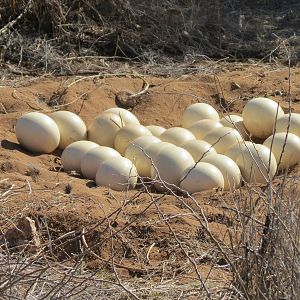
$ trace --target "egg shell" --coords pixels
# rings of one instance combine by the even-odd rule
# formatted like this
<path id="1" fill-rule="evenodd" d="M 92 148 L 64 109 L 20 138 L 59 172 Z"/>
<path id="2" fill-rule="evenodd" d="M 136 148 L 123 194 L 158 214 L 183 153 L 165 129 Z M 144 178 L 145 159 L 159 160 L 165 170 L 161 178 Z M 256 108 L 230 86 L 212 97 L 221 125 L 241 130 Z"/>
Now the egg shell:
<path id="1" fill-rule="evenodd" d="M 231 147 L 235 144 L 243 141 L 243 139 L 237 130 L 227 127 L 223 127 L 219 128 L 216 128 L 208 132 L 208 134 L 202 139 L 212 145 L 217 152 L 218 153 L 223 154 Z"/>
<path id="2" fill-rule="evenodd" d="M 145 148 L 145 152 L 150 158 L 154 158 L 157 154 L 158 155 L 161 150 L 166 147 L 178 147 L 173 144 L 166 142 L 161 142 L 157 143 L 154 143 L 146 147 Z"/>
<path id="3" fill-rule="evenodd" d="M 62 153 L 61 160 L 62 165 L 65 171 L 74 171 L 81 172 L 81 161 L 84 156 L 86 152 L 93 148 L 98 147 L 99 145 L 93 142 L 89 141 L 78 141 L 73 143 L 66 147 Z"/>
<path id="4" fill-rule="evenodd" d="M 187 141 L 191 140 L 195 140 L 195 136 L 188 130 L 184 128 L 178 127 L 173 127 L 166 130 L 160 135 L 160 139 L 164 142 L 172 143 L 173 144 L 177 146 L 180 146 Z"/>
<path id="5" fill-rule="evenodd" d="M 124 191 L 135 188 L 137 181 L 138 176 L 137 171 L 134 165 L 131 161 L 124 157 L 113 157 L 115 158 L 110 158 L 106 160 L 100 164 L 96 174 L 96 184 L 99 186 L 105 186 L 117 191 Z"/>
<path id="6" fill-rule="evenodd" d="M 250 133 L 252 135 L 259 138 L 264 139 L 268 137 L 273 133 L 273 129 L 277 118 L 278 119 L 284 115 L 282 108 L 278 104 L 278 103 L 268 98 L 259 97 L 261 98 L 254 98 L 248 101 L 243 110 L 242 115 L 244 124 L 246 128 Z"/>
<path id="7" fill-rule="evenodd" d="M 196 138 L 197 139 L 201 140 L 207 133 L 213 129 L 223 127 L 223 126 L 219 121 L 211 119 L 205 119 L 195 123 L 190 127 L 187 129 L 192 132 Z"/>
<path id="8" fill-rule="evenodd" d="M 171 185 L 179 186 L 180 180 L 185 169 L 194 165 L 195 163 L 193 158 L 187 151 L 182 148 L 175 146 L 166 147 L 159 151 L 159 152 L 153 159 L 153 163 L 155 167 L 151 166 L 151 178 L 159 180 L 157 172 L 158 171 L 160 177 L 163 182 L 172 189 L 175 188 Z M 156 182 L 155 185 L 156 189 L 160 191 L 165 191 L 166 189 L 161 182 Z"/>
<path id="9" fill-rule="evenodd" d="M 249 140 L 249 133 L 246 128 L 243 122 L 243 118 L 241 116 L 232 114 L 226 116 L 221 119 L 220 118 L 220 122 L 224 127 L 228 127 L 236 129 L 241 135 L 244 139 L 245 140 Z"/>
<path id="10" fill-rule="evenodd" d="M 236 162 L 240 169 L 242 175 L 245 181 L 249 183 L 254 183 L 265 184 L 274 177 L 277 167 L 277 163 L 275 158 L 273 154 L 271 153 L 269 148 L 263 145 L 257 144 L 249 145 L 248 149 L 243 149 L 241 154 L 238 157 Z M 270 160 L 270 166 L 268 165 Z"/>
<path id="11" fill-rule="evenodd" d="M 204 162 L 200 162 L 194 167 L 189 167 L 183 172 L 180 184 L 180 188 L 192 194 L 198 192 L 216 189 L 218 188 L 223 189 L 224 185 L 224 179 L 222 174 L 220 170 L 212 164 Z"/>
<path id="12" fill-rule="evenodd" d="M 128 125 L 133 124 L 139 125 L 140 123 L 136 116 L 134 114 L 127 110 L 122 108 L 114 107 L 116 108 L 111 108 L 104 111 L 104 113 L 112 113 L 116 114 L 120 117 L 122 121 L 124 126 Z"/>
<path id="13" fill-rule="evenodd" d="M 154 137 L 155 136 L 159 138 L 159 136 L 167 129 L 165 128 L 160 126 L 154 125 L 150 125 L 146 126 L 147 130 L 148 128 Z"/>
<path id="14" fill-rule="evenodd" d="M 98 146 L 96 147 L 91 149 L 86 152 L 83 157 L 81 161 L 81 172 L 84 178 L 88 179 L 95 180 L 96 175 L 99 165 L 107 159 L 112 158 L 121 157 L 121 156 L 117 151 L 112 148 L 104 146 Z"/>
<path id="15" fill-rule="evenodd" d="M 208 143 L 204 141 L 200 140 L 190 140 L 181 145 L 182 148 L 186 150 L 191 154 L 193 158 L 196 162 L 203 158 L 204 157 L 209 154 L 217 154 L 217 153 L 213 147 Z"/>
<path id="16" fill-rule="evenodd" d="M 125 153 L 126 149 L 132 141 L 141 136 L 152 136 L 151 132 L 145 127 L 141 125 L 131 124 L 132 125 L 127 125 L 119 130 L 117 134 L 116 135 L 114 143 L 114 148 L 122 155 L 126 154 Z"/>
<path id="17" fill-rule="evenodd" d="M 137 169 L 139 176 L 144 177 L 151 178 L 151 167 L 153 158 L 165 147 L 170 146 L 176 147 L 175 146 L 169 143 L 163 142 L 159 142 L 157 143 L 153 143 L 145 147 L 143 150 L 139 149 L 138 150 L 133 152 L 134 153 L 128 153 L 129 146 L 127 149 L 125 153 L 125 157 L 129 158 L 135 165 Z"/>
<path id="18" fill-rule="evenodd" d="M 124 156 L 131 160 L 131 157 L 135 155 L 135 153 L 139 151 L 139 150 L 143 150 L 146 146 L 152 145 L 151 144 L 160 142 L 162 141 L 158 138 L 154 136 L 150 135 L 145 135 L 147 136 L 142 136 L 138 137 L 129 143 L 129 144 L 125 151 L 125 155 Z M 126 155 L 127 152 L 128 158 Z"/>
<path id="19" fill-rule="evenodd" d="M 192 125 L 198 121 L 205 119 L 211 119 L 219 121 L 219 117 L 218 113 L 211 105 L 204 103 L 194 103 L 186 108 L 183 114 L 182 119 L 182 127 L 187 128 L 191 127 Z"/>
<path id="20" fill-rule="evenodd" d="M 60 132 L 60 142 L 58 147 L 63 150 L 69 145 L 74 142 L 82 140 L 86 140 L 87 136 L 87 131 L 86 126 L 82 119 L 77 115 L 69 111 L 57 111 L 49 115 L 54 121 L 58 127 Z"/>
<path id="21" fill-rule="evenodd" d="M 238 166 L 233 160 L 226 156 L 221 154 L 210 154 L 203 158 L 201 161 L 202 162 L 210 163 L 211 164 L 218 168 L 221 172 L 223 176 L 224 180 L 224 191 L 232 191 L 240 187 L 241 183 L 241 174 L 240 170 Z"/>
<path id="22" fill-rule="evenodd" d="M 265 140 L 266 141 L 262 144 L 267 147 L 271 150 L 275 157 L 278 165 L 278 169 L 281 170 L 291 167 L 300 162 L 300 138 L 296 135 L 292 133 L 280 132 L 282 133 L 276 133 Z"/>
<path id="23" fill-rule="evenodd" d="M 32 152 L 45 153 L 50 153 L 54 151 L 58 146 L 60 141 L 60 134 L 59 129 L 55 122 L 51 118 L 46 115 L 42 113 L 36 112 L 30 112 L 20 117 L 17 121 L 15 128 L 16 136 L 18 141 L 23 147 Z"/>
<path id="24" fill-rule="evenodd" d="M 92 141 L 100 145 L 109 147 L 113 148 L 114 147 L 114 143 L 115 137 L 118 132 L 123 126 L 122 122 L 119 116 L 113 113 L 103 113 L 99 115 L 93 120 L 93 121 L 88 130 L 88 140 Z"/>
<path id="25" fill-rule="evenodd" d="M 229 114 L 231 115 L 227 115 L 220 119 L 220 123 L 225 127 L 230 127 L 232 128 L 233 123 L 241 121 L 243 121 L 243 118 L 241 116 L 233 114 Z"/>
<path id="26" fill-rule="evenodd" d="M 227 150 L 224 154 L 225 155 L 230 158 L 231 158 L 235 163 L 238 157 L 242 152 L 242 151 L 254 143 L 247 141 L 243 141 L 245 142 L 239 142 L 235 144 Z"/>
<path id="27" fill-rule="evenodd" d="M 289 133 L 291 133 L 296 134 L 299 138 L 300 136 L 300 114 L 298 113 L 292 113 L 289 115 L 290 114 L 286 114 L 281 117 L 277 120 L 276 127 L 276 133 L 281 132 L 287 132 L 288 126 L 289 122 L 290 123 L 289 128 Z"/>
<path id="28" fill-rule="evenodd" d="M 145 154 L 145 148 L 155 143 L 161 143 L 160 139 L 154 136 L 142 136 L 132 141 L 126 150 L 124 156 L 133 162 L 137 169 L 139 176 L 144 177 L 148 176 L 149 175 L 145 173 L 145 169 L 147 169 L 146 160 L 148 159 L 146 155 Z"/>

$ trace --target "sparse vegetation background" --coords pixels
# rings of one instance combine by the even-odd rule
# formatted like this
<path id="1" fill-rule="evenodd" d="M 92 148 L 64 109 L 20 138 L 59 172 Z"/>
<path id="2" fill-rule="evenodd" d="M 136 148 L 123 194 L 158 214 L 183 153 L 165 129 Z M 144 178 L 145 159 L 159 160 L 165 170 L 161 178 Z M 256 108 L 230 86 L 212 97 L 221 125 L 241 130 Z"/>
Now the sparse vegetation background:
<path id="1" fill-rule="evenodd" d="M 257 94 L 275 98 L 283 104 L 285 113 L 299 112 L 300 88 L 292 77 L 292 68 L 297 66 L 300 56 L 300 0 L 228 0 L 147 1 L 137 0 L 0 0 L 0 67 L 2 95 L 0 94 L 1 139 L 0 168 L 0 299 L 254 299 L 276 299 L 289 300 L 300 299 L 300 199 L 299 166 L 281 173 L 265 185 L 244 184 L 239 190 L 223 193 L 209 192 L 194 196 L 170 190 L 165 194 L 155 194 L 151 182 L 144 182 L 141 177 L 138 190 L 119 193 L 106 189 L 96 190 L 91 182 L 78 183 L 79 174 L 64 174 L 58 156 L 32 157 L 14 142 L 14 120 L 25 111 L 32 110 L 46 112 L 67 108 L 79 115 L 86 109 L 83 118 L 90 121 L 89 115 L 97 113 L 113 104 L 119 90 L 113 77 L 119 77 L 123 90 L 128 85 L 137 90 L 137 101 L 130 109 L 146 122 L 154 115 L 159 126 L 162 118 L 166 127 L 177 123 L 184 106 L 207 98 L 222 115 L 241 111 L 244 102 Z M 235 79 L 219 78 L 223 61 L 226 70 L 232 74 L 246 63 L 244 86 Z M 198 73 L 197 92 L 206 91 L 200 96 L 188 87 L 185 75 Z M 45 76 L 41 94 L 32 87 L 40 76 Z M 281 72 L 272 86 L 266 77 L 277 69 Z M 264 80 L 268 81 L 269 90 L 264 90 L 260 84 Z M 154 76 L 149 84 L 143 75 Z M 177 91 L 177 79 L 182 90 Z M 64 78 L 59 84 L 56 78 Z M 24 162 L 25 155 L 31 159 Z M 175 111 L 176 116 L 168 118 Z"/>
<path id="2" fill-rule="evenodd" d="M 103 1 L 77 0 L 79 1 L 63 0 L 40 1 L 34 0 L 23 1 L 0 0 L 0 56 L 3 63 L 12 64 L 25 71 L 52 72 L 56 74 L 75 74 L 82 69 L 82 60 L 98 61 L 104 57 L 129 59 L 146 63 L 154 63 L 204 57 L 238 59 L 256 58 L 269 61 L 280 58 L 286 61 L 282 44 L 283 39 L 294 48 L 291 59 L 294 63 L 299 59 L 300 43 L 299 39 L 300 5 L 298 0 L 275 1 L 222 1 L 218 0 L 206 1 L 191 0 L 187 1 L 170 0 L 172 1 L 111 0 Z M 95 71 L 99 70 L 91 63 L 87 71 Z"/>

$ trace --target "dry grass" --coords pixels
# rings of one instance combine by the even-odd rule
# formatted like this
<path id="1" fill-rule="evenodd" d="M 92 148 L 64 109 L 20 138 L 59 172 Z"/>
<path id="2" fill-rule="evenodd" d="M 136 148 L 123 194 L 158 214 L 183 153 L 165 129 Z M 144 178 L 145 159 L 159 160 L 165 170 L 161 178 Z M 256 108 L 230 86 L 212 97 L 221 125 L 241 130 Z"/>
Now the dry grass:
<path id="1" fill-rule="evenodd" d="M 182 215 L 177 213 L 166 214 L 161 195 L 150 194 L 148 184 L 135 195 L 127 200 L 121 198 L 122 205 L 106 217 L 88 224 L 81 224 L 71 231 L 59 231 L 55 221 L 47 218 L 43 214 L 32 211 L 30 218 L 18 215 L 15 219 L 7 218 L 2 214 L 1 228 L 8 228 L 1 236 L 0 290 L 3 299 L 76 299 L 104 298 L 109 299 L 171 299 L 199 297 L 203 299 L 296 299 L 299 294 L 300 258 L 300 215 L 299 190 L 299 177 L 283 174 L 276 186 L 270 184 L 263 188 L 252 185 L 244 187 L 239 191 L 219 197 L 219 201 L 223 204 L 224 214 L 230 221 L 225 236 L 221 237 L 213 231 L 205 208 L 192 196 L 180 196 L 168 188 L 170 193 L 187 212 Z M 158 240 L 153 240 L 152 231 L 158 224 L 166 229 L 167 243 L 164 247 L 175 254 L 164 260 L 163 267 L 149 265 L 150 253 Z M 208 249 L 200 240 L 184 237 L 175 221 L 184 216 L 198 223 L 200 235 L 206 237 Z M 16 194 L 24 192 L 31 194 L 31 189 L 27 187 L 22 191 L 5 180 L 6 184 L 1 186 L 1 202 L 9 201 Z M 144 207 L 130 218 L 127 208 L 143 195 L 149 199 Z M 232 274 L 232 280 L 217 280 L 212 272 L 221 268 Z M 120 258 L 130 252 L 137 261 L 136 266 L 125 265 Z M 150 208 L 156 210 L 157 219 L 149 223 L 144 221 L 144 216 Z M 98 268 L 93 270 L 86 265 L 92 255 L 98 260 Z M 194 274 L 188 284 L 178 280 L 178 274 Z M 121 215 L 129 217 L 130 222 L 115 229 L 114 224 L 120 222 Z M 201 265 L 205 260 L 210 266 L 210 271 L 205 274 L 201 271 Z M 121 271 L 125 269 L 132 275 L 130 279 L 124 279 Z M 103 246 L 108 250 L 109 258 L 101 256 Z M 227 206 L 228 198 L 235 202 L 235 206 Z M 91 238 L 96 232 L 101 239 Z M 139 245 L 145 245 L 142 250 Z M 176 261 L 181 262 L 179 267 Z M 226 242 L 225 237 L 231 241 Z"/>
<path id="2" fill-rule="evenodd" d="M 137 0 L 128 1 L 122 0 L 96 1 L 86 0 L 75 1 L 65 0 L 39 1 L 35 0 L 25 1 L 0 0 L 0 59 L 16 74 L 36 74 L 53 73 L 59 75 L 79 74 L 83 69 L 87 72 L 99 72 L 113 64 L 115 60 L 128 60 L 143 63 L 156 64 L 182 60 L 196 62 L 208 57 L 234 59 L 257 58 L 267 61 L 274 61 L 283 53 L 280 41 L 285 38 L 294 47 L 293 62 L 298 62 L 300 42 L 297 36 L 299 30 L 297 23 L 299 16 L 299 4 L 296 0 L 278 5 L 277 1 L 256 1 L 258 5 L 241 7 L 240 1 L 197 1 L 191 0 L 183 2 L 175 0 L 167 1 L 162 5 L 160 1 L 151 1 L 151 6 L 147 1 Z"/>
<path id="3" fill-rule="evenodd" d="M 300 225 L 299 176 L 292 173 L 280 174 L 275 185 L 271 180 L 265 187 L 246 185 L 239 190 L 229 194 L 216 196 L 224 214 L 220 216 L 228 228 L 221 236 L 212 229 L 210 216 L 200 202 L 191 195 L 175 193 L 167 187 L 169 195 L 180 209 L 180 213 L 166 211 L 163 200 L 164 195 L 153 194 L 149 183 L 144 183 L 136 194 L 118 199 L 121 205 L 108 215 L 84 224 L 77 224 L 75 219 L 69 220 L 75 224 L 72 229 L 66 228 L 57 220 L 47 218 L 46 210 L 19 211 L 12 216 L 9 210 L 1 209 L 0 224 L 0 292 L 2 299 L 244 299 L 298 299 L 300 292 Z M 69 1 L 65 0 L 41 1 L 34 0 L 24 1 L 0 0 L 0 50 L 1 60 L 12 74 L 35 74 L 82 75 L 99 74 L 111 67 L 111 62 L 120 58 L 132 61 L 145 62 L 151 67 L 156 65 L 165 77 L 172 71 L 171 59 L 185 58 L 185 66 L 200 59 L 210 60 L 206 55 L 217 57 L 260 57 L 271 61 L 285 52 L 289 43 L 297 47 L 297 38 L 270 38 L 264 47 L 261 41 L 268 38 L 272 29 L 267 29 L 271 22 L 269 18 L 264 27 L 258 18 L 250 17 L 252 9 L 245 7 L 245 20 L 235 4 L 239 1 L 230 1 L 224 5 L 222 1 L 200 2 L 191 0 L 183 4 L 178 1 L 152 1 L 150 6 L 144 1 L 111 0 L 107 1 Z M 0 204 L 6 207 L 13 200 L 26 193 L 28 202 L 34 209 L 36 196 L 28 180 L 21 185 L 7 179 L 0 179 Z M 159 266 L 151 264 L 151 256 L 156 246 L 169 254 Z M 176 222 L 180 223 L 183 219 L 193 222 L 199 229 L 196 235 L 184 233 Z M 50 106 L 64 106 L 64 88 L 48 100 Z M 142 208 L 133 215 L 128 210 L 142 197 L 147 200 Z M 167 238 L 163 240 L 153 234 L 155 226 L 163 226 Z M 39 170 L 33 167 L 27 172 L 34 182 L 39 180 Z M 214 271 L 224 271 L 228 276 L 226 280 L 215 279 Z M 155 219 L 150 221 L 143 218 L 149 210 L 155 211 Z M 135 265 L 124 264 L 124 257 L 134 259 Z M 290 64 L 298 54 L 294 52 L 287 55 Z M 299 17 L 294 9 L 289 9 L 291 19 Z M 65 195 L 72 193 L 72 186 L 66 185 Z M 97 268 L 88 265 L 92 258 L 96 260 Z M 122 217 L 128 221 L 115 228 Z M 182 273 L 189 278 L 188 283 L 182 281 Z M 203 265 L 209 266 L 205 272 L 201 269 Z M 114 197 L 112 192 L 108 190 L 108 197 Z M 61 203 L 56 199 L 55 205 L 59 207 Z M 284 5 L 279 11 L 287 11 Z M 280 22 L 288 21 L 286 16 Z"/>

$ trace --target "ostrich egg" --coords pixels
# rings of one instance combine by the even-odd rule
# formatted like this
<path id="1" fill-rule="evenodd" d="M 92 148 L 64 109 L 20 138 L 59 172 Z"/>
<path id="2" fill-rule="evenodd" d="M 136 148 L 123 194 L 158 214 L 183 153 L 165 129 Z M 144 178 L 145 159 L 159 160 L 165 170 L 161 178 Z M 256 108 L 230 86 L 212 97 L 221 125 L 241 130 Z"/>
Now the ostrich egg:
<path id="1" fill-rule="evenodd" d="M 127 110 L 122 108 L 114 107 L 116 108 L 111 108 L 104 111 L 104 113 L 112 113 L 116 114 L 120 117 L 122 121 L 125 126 L 130 124 L 134 124 L 139 125 L 140 123 L 136 116 L 134 114 Z"/>
<path id="2" fill-rule="evenodd" d="M 228 115 L 224 117 L 220 120 L 220 123 L 225 127 L 230 127 L 236 129 L 246 141 L 247 140 L 249 139 L 249 133 L 245 127 L 243 122 L 243 118 L 241 116 L 232 114 L 234 115 Z"/>
<path id="3" fill-rule="evenodd" d="M 150 132 L 154 135 L 152 136 L 160 137 L 160 136 L 166 129 L 163 127 L 155 125 L 149 125 L 145 127 L 150 130 Z"/>
<path id="4" fill-rule="evenodd" d="M 118 132 L 122 127 L 122 122 L 119 116 L 115 114 L 111 113 L 102 113 L 95 118 L 92 123 L 88 130 L 88 140 L 92 141 L 100 145 L 109 147 L 113 148 L 114 147 L 114 143 L 115 137 Z"/>
<path id="5" fill-rule="evenodd" d="M 224 180 L 224 190 L 227 191 L 232 191 L 235 189 L 239 188 L 241 184 L 241 173 L 239 168 L 235 162 L 233 160 L 226 156 L 221 154 L 210 154 L 203 158 L 201 161 L 202 162 L 210 163 L 211 164 L 218 168 L 221 172 L 223 176 Z"/>
<path id="6" fill-rule="evenodd" d="M 289 133 L 291 133 L 296 134 L 299 138 L 300 136 L 300 114 L 298 113 L 291 113 L 291 115 L 289 118 L 289 114 L 286 114 L 279 118 L 276 125 L 276 133 L 279 132 L 287 132 L 288 125 L 290 119 Z"/>
<path id="7" fill-rule="evenodd" d="M 236 162 L 237 158 L 242 152 L 243 150 L 248 149 L 246 148 L 250 146 L 254 143 L 247 141 L 239 142 L 235 144 L 227 150 L 224 154 L 225 155 L 230 158 L 235 162 Z"/>
<path id="8" fill-rule="evenodd" d="M 191 154 L 193 158 L 196 162 L 203 158 L 204 157 L 209 154 L 217 154 L 217 153 L 213 147 L 208 143 L 204 141 L 200 140 L 190 140 L 181 145 L 182 148 L 186 150 Z"/>
<path id="9" fill-rule="evenodd" d="M 248 149 L 243 149 L 241 154 L 238 157 L 236 162 L 240 169 L 242 175 L 245 181 L 251 183 L 258 183 L 265 184 L 274 177 L 277 167 L 277 163 L 275 158 L 273 154 L 271 153 L 269 148 L 263 145 L 257 144 L 249 145 Z M 270 165 L 268 164 L 270 160 Z"/>
<path id="10" fill-rule="evenodd" d="M 144 148 L 154 143 L 157 143 L 162 141 L 158 138 L 154 136 L 150 135 L 145 135 L 147 136 L 142 136 L 138 137 L 132 141 L 130 143 L 128 146 L 125 151 L 125 155 L 124 156 L 131 160 L 134 156 L 137 151 L 141 150 L 141 152 Z M 126 156 L 126 152 L 127 154 L 129 156 Z"/>
<path id="11" fill-rule="evenodd" d="M 119 130 L 115 137 L 114 146 L 117 151 L 122 155 L 124 155 L 126 150 L 126 149 L 132 141 L 139 137 L 144 136 L 152 136 L 151 132 L 145 127 L 141 125 L 132 124 L 128 125 L 127 125 Z"/>
<path id="12" fill-rule="evenodd" d="M 185 169 L 194 165 L 195 163 L 193 157 L 187 151 L 182 148 L 175 146 L 170 147 L 166 147 L 159 151 L 159 152 L 153 159 L 153 163 L 156 167 L 151 166 L 151 178 L 159 180 L 158 175 L 160 176 L 161 180 L 165 182 L 165 184 L 172 184 L 179 187 L 180 180 Z M 154 185 L 159 191 L 163 191 L 166 189 L 160 181 Z"/>
<path id="13" fill-rule="evenodd" d="M 263 145 L 270 148 L 276 159 L 278 166 L 278 170 L 286 169 L 300 162 L 300 138 L 296 135 L 292 133 L 288 133 L 288 135 L 284 132 L 276 133 L 267 138 Z"/>
<path id="14" fill-rule="evenodd" d="M 234 123 L 241 121 L 243 122 L 243 118 L 241 116 L 233 114 L 229 115 L 227 115 L 224 117 L 220 119 L 220 123 L 225 127 L 229 127 L 233 128 L 235 127 L 232 127 Z"/>
<path id="15" fill-rule="evenodd" d="M 115 158 L 110 158 L 101 163 L 98 168 L 96 175 L 96 185 L 101 186 L 109 187 L 114 190 L 121 191 L 125 191 L 129 189 L 133 189 L 136 185 L 138 176 L 137 171 L 134 165 L 131 161 L 126 158 L 122 157 L 113 157 Z"/>
<path id="16" fill-rule="evenodd" d="M 121 156 L 117 151 L 112 148 L 104 146 L 99 146 L 94 148 L 93 148 L 86 152 L 83 157 L 81 161 L 81 172 L 84 178 L 88 179 L 95 180 L 96 175 L 98 168 L 101 163 L 107 159 L 112 158 L 121 157 Z"/>
<path id="17" fill-rule="evenodd" d="M 205 119 L 195 123 L 190 127 L 187 129 L 192 132 L 196 138 L 197 139 L 201 140 L 207 133 L 213 129 L 223 127 L 223 126 L 219 121 L 211 119 Z"/>
<path id="18" fill-rule="evenodd" d="M 216 128 L 208 132 L 208 134 L 202 139 L 212 145 L 217 152 L 218 153 L 223 154 L 231 147 L 235 144 L 243 141 L 243 139 L 237 130 L 232 128 L 226 127 L 222 127 L 220 128 Z"/>
<path id="19" fill-rule="evenodd" d="M 69 111 L 57 111 L 49 115 L 55 122 L 59 128 L 60 134 L 60 142 L 58 147 L 63 150 L 70 144 L 74 142 L 82 140 L 86 140 L 87 136 L 87 131 L 86 126 L 82 119 L 77 115 Z"/>
<path id="20" fill-rule="evenodd" d="M 242 115 L 244 124 L 246 128 L 250 133 L 252 135 L 259 138 L 264 139 L 268 137 L 273 133 L 273 129 L 276 121 L 276 116 L 278 119 L 284 115 L 282 108 L 278 104 L 278 103 L 270 99 L 261 97 L 262 98 L 255 98 L 248 101 L 243 110 Z"/>
<path id="21" fill-rule="evenodd" d="M 81 170 L 81 161 L 84 156 L 86 152 L 93 148 L 98 147 L 99 145 L 93 142 L 89 141 L 77 141 L 67 146 L 62 153 L 61 160 L 62 165 L 65 171 L 75 171 L 80 172 Z"/>
<path id="22" fill-rule="evenodd" d="M 58 146 L 60 141 L 60 134 L 59 129 L 55 122 L 51 118 L 44 114 L 37 112 L 30 112 L 20 117 L 17 121 L 15 129 L 17 139 L 22 146 L 28 150 L 33 152 L 46 153 L 50 153 L 54 151 Z"/>
<path id="23" fill-rule="evenodd" d="M 193 168 L 189 167 L 183 172 L 180 184 L 180 188 L 186 191 L 191 194 L 198 192 L 210 190 L 219 188 L 223 189 L 224 185 L 224 181 L 223 176 L 220 170 L 212 164 L 204 162 L 200 162 Z"/>
<path id="24" fill-rule="evenodd" d="M 160 139 L 164 142 L 172 143 L 173 144 L 177 146 L 179 146 L 187 141 L 191 140 L 195 140 L 195 136 L 188 130 L 184 128 L 178 127 L 174 127 L 166 130 L 160 135 Z"/>
<path id="25" fill-rule="evenodd" d="M 168 143 L 164 142 L 160 142 L 158 143 L 154 143 L 144 148 L 144 151 L 140 151 L 136 154 L 134 162 L 136 166 L 139 176 L 144 177 L 151 178 L 151 169 L 154 157 L 164 148 L 167 147 L 176 147 L 175 145 Z M 126 152 L 125 155 L 126 157 Z"/>
<path id="26" fill-rule="evenodd" d="M 212 119 L 218 121 L 219 121 L 219 117 L 218 113 L 211 105 L 204 103 L 196 103 L 187 107 L 183 114 L 182 121 L 182 127 L 187 128 L 191 127 L 192 125 L 198 121 L 205 119 Z"/>

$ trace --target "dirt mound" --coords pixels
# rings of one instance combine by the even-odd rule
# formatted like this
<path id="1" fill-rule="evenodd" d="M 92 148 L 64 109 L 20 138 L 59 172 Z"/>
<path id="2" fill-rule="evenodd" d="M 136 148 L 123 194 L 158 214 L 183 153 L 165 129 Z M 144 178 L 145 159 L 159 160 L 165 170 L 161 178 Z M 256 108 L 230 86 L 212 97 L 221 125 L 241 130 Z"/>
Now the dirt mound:
<path id="1" fill-rule="evenodd" d="M 89 269 L 108 274 L 117 271 L 122 278 L 149 278 L 160 283 L 175 278 L 182 283 L 209 279 L 210 285 L 226 286 L 233 277 L 224 249 L 234 247 L 240 237 L 237 231 L 238 217 L 237 208 L 263 197 L 264 190 L 258 187 L 256 196 L 251 196 L 246 187 L 234 193 L 199 193 L 192 199 L 181 196 L 150 193 L 151 188 L 147 184 L 127 193 L 114 192 L 106 188 L 99 187 L 75 174 L 67 174 L 61 171 L 59 152 L 48 155 L 32 154 L 22 149 L 17 142 L 14 131 L 15 120 L 25 112 L 34 110 L 49 112 L 54 109 L 67 109 L 80 115 L 86 123 L 90 124 L 94 117 L 105 109 L 115 106 L 116 93 L 129 90 L 137 94 L 145 85 L 139 77 L 127 75 L 118 77 L 68 78 L 38 78 L 25 81 L 17 87 L 1 86 L 1 124 L 0 181 L 1 211 L 0 229 L 2 233 L 0 244 L 8 243 L 12 249 L 20 249 L 36 236 L 32 251 L 43 251 L 54 261 L 70 265 L 80 257 Z M 247 100 L 255 96 L 266 96 L 278 100 L 286 113 L 289 107 L 288 96 L 288 72 L 286 68 L 276 69 L 271 65 L 264 66 L 241 64 L 231 65 L 223 64 L 212 72 L 191 74 L 176 78 L 145 78 L 149 85 L 148 91 L 141 96 L 132 111 L 144 125 L 156 124 L 167 127 L 178 126 L 184 109 L 193 102 L 205 102 L 214 106 L 221 115 L 229 112 L 240 113 Z M 291 77 L 292 95 L 292 111 L 300 113 L 300 68 L 293 68 Z M 265 204 L 258 206 L 257 221 L 260 227 L 264 225 L 265 217 L 264 212 Z M 27 232 L 19 239 L 18 232 L 27 227 Z M 299 176 L 299 169 L 295 168 L 292 177 Z M 275 186 L 281 179 L 274 180 Z"/>

